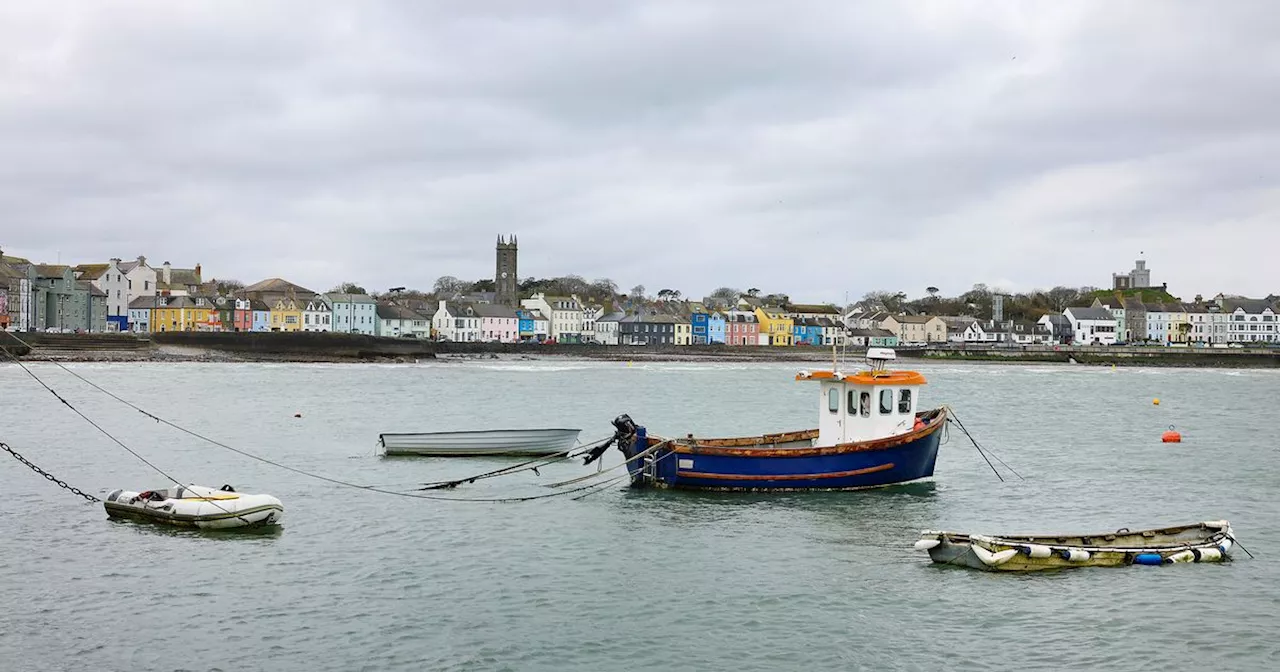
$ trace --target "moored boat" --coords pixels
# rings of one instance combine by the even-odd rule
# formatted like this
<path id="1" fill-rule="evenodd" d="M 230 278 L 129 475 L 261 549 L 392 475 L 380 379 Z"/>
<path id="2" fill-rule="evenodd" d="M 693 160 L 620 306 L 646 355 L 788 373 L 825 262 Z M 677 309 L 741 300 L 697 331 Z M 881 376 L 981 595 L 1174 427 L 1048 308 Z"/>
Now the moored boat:
<path id="1" fill-rule="evenodd" d="M 225 529 L 255 527 L 279 524 L 283 516 L 283 507 L 279 499 L 269 495 L 240 493 L 225 485 L 220 489 L 191 485 L 139 492 L 120 490 L 112 491 L 103 503 L 108 515 L 113 518 L 128 518 L 178 526 L 206 529 Z"/>
<path id="2" fill-rule="evenodd" d="M 386 455 L 451 456 L 551 455 L 573 450 L 582 429 L 552 428 L 539 429 L 507 429 L 418 433 L 383 433 L 378 436 Z"/>
<path id="3" fill-rule="evenodd" d="M 1124 527 L 1114 532 L 1090 534 L 1028 535 L 1021 534 L 993 536 L 942 531 L 924 530 L 915 545 L 916 550 L 928 552 L 933 563 L 960 566 L 989 571 L 1032 571 L 1064 568 L 1167 564 L 1189 562 L 1220 562 L 1228 560 L 1235 540 L 1229 521 L 1220 520 L 1163 528 L 1133 531 Z"/>
<path id="4" fill-rule="evenodd" d="M 617 444 L 627 458 L 633 487 L 660 487 L 705 490 L 752 491 L 849 490 L 904 483 L 932 477 L 947 412 L 945 408 L 918 411 L 919 391 L 927 383 L 923 375 L 913 371 L 889 371 L 885 364 L 897 357 L 891 348 L 872 348 L 866 353 L 870 369 L 853 374 L 836 371 L 800 371 L 795 380 L 819 382 L 819 417 L 818 428 L 737 438 L 701 438 L 665 439 L 651 435 L 625 415 L 614 420 Z"/>

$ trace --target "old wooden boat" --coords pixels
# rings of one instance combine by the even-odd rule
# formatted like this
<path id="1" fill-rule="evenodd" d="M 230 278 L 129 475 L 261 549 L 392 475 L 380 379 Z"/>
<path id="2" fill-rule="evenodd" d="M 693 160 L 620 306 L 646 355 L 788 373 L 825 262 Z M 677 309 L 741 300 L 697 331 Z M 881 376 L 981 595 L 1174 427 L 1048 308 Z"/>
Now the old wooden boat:
<path id="1" fill-rule="evenodd" d="M 1134 565 L 1156 565 L 1189 562 L 1220 562 L 1228 560 L 1235 540 L 1229 521 L 1221 520 L 1156 529 L 1132 531 L 1124 527 L 1113 532 L 1088 534 L 1036 535 L 1019 534 L 994 536 L 926 530 L 915 544 L 915 549 L 927 552 L 934 563 L 991 571 L 1030 571 L 1082 567 L 1108 567 Z"/>
<path id="2" fill-rule="evenodd" d="M 870 369 L 855 373 L 840 372 L 834 364 L 831 371 L 800 371 L 795 380 L 818 382 L 819 419 L 818 428 L 737 438 L 694 438 L 667 439 L 651 435 L 625 415 L 614 420 L 616 442 L 628 460 L 632 486 L 735 491 L 849 490 L 898 484 L 932 477 L 947 409 L 918 410 L 920 390 L 927 382 L 917 371 L 887 371 L 886 364 L 897 357 L 891 348 L 871 348 L 866 355 Z"/>
<path id="3" fill-rule="evenodd" d="M 283 516 L 283 507 L 280 500 L 270 495 L 239 493 L 228 485 L 218 489 L 191 485 L 139 492 L 119 490 L 112 491 L 103 503 L 109 517 L 139 520 L 183 527 L 211 529 L 251 528 L 279 524 Z"/>
<path id="4" fill-rule="evenodd" d="M 569 451 L 575 447 L 581 429 L 554 428 L 538 428 L 534 429 L 505 429 L 419 433 L 383 433 L 378 437 L 386 455 L 451 456 L 551 455 Z"/>

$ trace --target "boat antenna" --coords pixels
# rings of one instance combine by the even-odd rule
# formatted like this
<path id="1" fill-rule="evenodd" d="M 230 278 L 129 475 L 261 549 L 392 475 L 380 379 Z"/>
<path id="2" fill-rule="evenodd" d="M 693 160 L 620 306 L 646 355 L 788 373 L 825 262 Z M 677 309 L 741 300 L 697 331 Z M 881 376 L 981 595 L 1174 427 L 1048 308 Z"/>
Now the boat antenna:
<path id="1" fill-rule="evenodd" d="M 839 323 L 841 331 L 844 337 L 840 339 L 841 343 L 841 352 L 840 350 L 841 361 L 847 361 L 847 348 L 849 336 L 848 333 L 848 326 L 845 322 L 845 316 L 843 312 L 848 306 L 848 293 L 846 289 L 844 296 L 844 305 L 839 316 Z"/>

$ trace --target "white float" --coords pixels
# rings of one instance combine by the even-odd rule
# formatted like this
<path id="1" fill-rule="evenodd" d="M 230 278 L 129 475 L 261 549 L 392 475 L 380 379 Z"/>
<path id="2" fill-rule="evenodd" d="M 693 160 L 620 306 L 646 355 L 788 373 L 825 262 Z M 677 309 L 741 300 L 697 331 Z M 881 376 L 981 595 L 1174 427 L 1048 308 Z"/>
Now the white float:
<path id="1" fill-rule="evenodd" d="M 227 486 L 220 489 L 192 485 L 140 492 L 117 490 L 111 492 L 103 503 L 109 516 L 115 518 L 131 518 L 178 526 L 206 529 L 224 529 L 254 527 L 279 524 L 283 516 L 283 507 L 280 500 L 270 495 L 239 493 Z"/>

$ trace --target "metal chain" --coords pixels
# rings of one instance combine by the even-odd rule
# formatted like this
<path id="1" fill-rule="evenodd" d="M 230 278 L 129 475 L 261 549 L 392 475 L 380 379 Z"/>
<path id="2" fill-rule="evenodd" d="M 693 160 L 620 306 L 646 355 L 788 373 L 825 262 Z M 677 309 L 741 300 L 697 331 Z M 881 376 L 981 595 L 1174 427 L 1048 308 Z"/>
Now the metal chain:
<path id="1" fill-rule="evenodd" d="M 9 453 L 20 462 L 28 467 L 48 480 L 69 491 L 93 503 L 102 502 L 99 498 L 84 492 L 77 488 L 68 484 L 42 469 L 28 460 L 5 443 L 0 442 L 0 448 Z"/>

